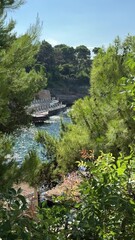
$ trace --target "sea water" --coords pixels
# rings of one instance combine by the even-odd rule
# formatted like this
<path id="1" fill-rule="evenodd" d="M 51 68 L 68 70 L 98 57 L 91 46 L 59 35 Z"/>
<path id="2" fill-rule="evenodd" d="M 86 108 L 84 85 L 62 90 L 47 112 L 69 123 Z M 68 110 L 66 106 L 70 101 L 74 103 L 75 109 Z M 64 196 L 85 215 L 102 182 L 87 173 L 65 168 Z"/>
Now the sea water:
<path id="1" fill-rule="evenodd" d="M 43 161 L 45 161 L 45 150 L 42 146 L 41 144 L 36 142 L 35 137 L 39 130 L 45 131 L 51 135 L 57 138 L 59 137 L 61 120 L 68 123 L 71 122 L 70 118 L 67 113 L 69 111 L 65 111 L 67 112 L 64 112 L 59 115 L 52 116 L 41 125 L 35 126 L 34 124 L 29 127 L 20 129 L 15 132 L 14 135 L 14 140 L 15 144 L 13 150 L 14 154 L 14 158 L 15 158 L 17 162 L 21 164 L 21 163 L 31 150 L 36 150 L 36 151 L 38 155 L 41 159 Z"/>

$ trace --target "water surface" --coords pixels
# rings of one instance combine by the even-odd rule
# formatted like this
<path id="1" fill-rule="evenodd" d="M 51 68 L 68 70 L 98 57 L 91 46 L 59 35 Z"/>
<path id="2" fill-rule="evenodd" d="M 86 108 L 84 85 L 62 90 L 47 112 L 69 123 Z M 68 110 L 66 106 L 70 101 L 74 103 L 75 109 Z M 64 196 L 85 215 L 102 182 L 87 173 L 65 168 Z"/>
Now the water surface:
<path id="1" fill-rule="evenodd" d="M 67 113 L 68 112 L 64 112 L 59 115 L 52 116 L 41 125 L 35 126 L 36 125 L 31 125 L 31 127 L 27 128 L 23 128 L 20 130 L 15 132 L 14 137 L 15 135 L 15 145 L 13 151 L 14 149 L 14 156 L 17 162 L 21 163 L 24 158 L 28 153 L 31 150 L 36 150 L 41 159 L 44 160 L 44 154 L 42 154 L 44 150 L 41 144 L 37 143 L 35 140 L 35 136 L 39 130 L 47 131 L 50 135 L 57 137 L 59 137 L 61 120 L 62 118 L 63 122 L 70 122 L 70 119 Z"/>

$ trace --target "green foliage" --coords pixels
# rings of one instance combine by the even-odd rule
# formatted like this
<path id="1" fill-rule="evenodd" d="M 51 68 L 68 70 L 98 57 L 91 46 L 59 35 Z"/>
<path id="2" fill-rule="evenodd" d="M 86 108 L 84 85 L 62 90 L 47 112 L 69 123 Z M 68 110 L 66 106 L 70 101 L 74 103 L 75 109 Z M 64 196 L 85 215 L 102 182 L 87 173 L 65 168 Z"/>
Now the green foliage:
<path id="1" fill-rule="evenodd" d="M 44 148 L 45 162 L 43 162 L 39 169 L 37 177 L 37 180 L 38 184 L 44 185 L 48 190 L 49 187 L 49 189 L 56 185 L 57 184 L 59 179 L 60 179 L 60 175 L 59 175 L 58 171 L 56 171 L 58 163 L 57 162 L 57 139 L 56 139 L 48 134 L 48 133 L 43 131 L 39 131 L 36 137 L 36 140 L 40 143 L 41 143 Z"/>
<path id="2" fill-rule="evenodd" d="M 27 33 L 17 38 L 12 32 L 14 28 L 14 22 L 12 21 L 6 26 L 6 15 L 2 12 L 0 15 L 0 56 L 1 60 L 0 65 L 0 85 L 1 89 L 0 96 L 0 131 L 5 132 L 11 132 L 20 125 L 27 123 L 27 113 L 26 108 L 31 102 L 37 92 L 46 85 L 46 80 L 44 72 L 40 68 L 37 73 L 34 68 L 32 69 L 33 64 L 34 65 L 35 61 L 34 57 L 37 53 L 39 44 L 35 41 L 37 38 L 36 30 L 37 32 L 39 27 L 39 23 L 37 19 L 36 25 L 32 27 Z M 3 3 L 14 8 L 19 1 L 3 1 Z M 31 70 L 27 71 L 28 66 Z"/>
<path id="3" fill-rule="evenodd" d="M 6 192 L 9 188 L 13 186 L 14 183 L 17 183 L 21 181 L 27 182 L 32 186 L 36 186 L 41 184 L 37 182 L 37 177 L 40 169 L 41 163 L 41 162 L 37 156 L 36 152 L 34 151 L 29 152 L 29 153 L 25 158 L 20 167 L 17 162 L 14 160 L 13 153 L 13 142 L 11 138 L 5 135 L 1 135 L 0 138 L 0 193 Z"/>
<path id="4" fill-rule="evenodd" d="M 32 152 L 31 150 L 27 156 L 26 155 L 24 160 L 25 161 L 23 161 L 21 166 L 18 172 L 18 178 L 22 179 L 21 180 L 21 181 L 28 182 L 30 186 L 36 186 L 38 185 L 37 180 L 38 173 L 40 168 L 41 162 L 41 161 L 34 150 Z"/>
<path id="5" fill-rule="evenodd" d="M 53 71 L 54 65 L 54 51 L 52 45 L 45 41 L 44 40 L 41 44 L 38 52 L 36 58 L 37 63 L 43 65 L 45 68 L 47 72 L 48 73 L 52 71 Z"/>
<path id="6" fill-rule="evenodd" d="M 58 197 L 57 199 L 53 199 L 54 205 L 52 208 L 48 208 L 46 205 L 46 203 L 43 203 L 42 207 L 39 211 L 39 221 L 40 219 L 39 228 L 39 232 L 40 234 L 38 239 L 40 239 L 42 235 L 42 237 L 43 239 L 46 235 L 46 239 L 53 240 L 62 239 L 60 240 L 71 239 L 67 236 L 72 232 L 70 231 L 72 230 L 68 229 L 68 222 L 70 213 L 71 203 L 67 201 L 66 202 L 64 197 Z"/>
<path id="7" fill-rule="evenodd" d="M 0 49 L 7 49 L 10 45 L 13 40 L 15 40 L 16 37 L 15 34 L 11 34 L 11 31 L 14 29 L 15 23 L 12 19 L 7 26 L 6 24 L 5 26 L 6 15 L 1 17 L 0 18 Z"/>
<path id="8" fill-rule="evenodd" d="M 42 204 L 42 208 L 38 209 L 36 219 L 31 219 L 27 214 L 26 216 L 27 204 L 25 198 L 20 195 L 20 189 L 17 193 L 14 189 L 10 189 L 6 194 L 1 194 L 0 220 L 0 237 L 3 239 L 51 239 L 49 240 L 56 239 L 84 240 L 89 239 L 94 240 L 99 239 L 105 239 L 107 240 L 112 239 L 116 240 L 121 239 L 125 240 L 129 239 L 133 240 L 135 232 L 135 156 L 132 149 L 130 155 L 126 157 L 122 155 L 116 160 L 110 153 L 106 154 L 102 153 L 101 154 L 96 161 L 92 151 L 83 151 L 80 163 L 85 163 L 86 170 L 80 172 L 82 179 L 79 189 L 80 199 L 78 203 L 74 203 L 71 201 L 67 201 L 65 197 L 54 198 L 52 207 L 48 208 L 46 201 Z M 7 203 L 8 208 L 3 204 Z"/>
<path id="9" fill-rule="evenodd" d="M 52 208 L 48 208 L 45 201 L 42 205 L 42 208 L 36 210 L 36 217 L 32 219 L 28 213 L 29 207 L 25 197 L 21 195 L 21 188 L 17 191 L 12 188 L 7 193 L 0 195 L 0 236 L 2 240 L 7 239 L 12 240 L 10 239 L 16 240 L 20 239 L 22 240 L 41 239 L 50 240 L 65 239 L 69 239 L 68 235 L 71 231 L 67 229 L 68 216 L 70 211 L 70 202 L 64 202 L 64 197 L 59 197 L 56 202 L 54 198 L 54 205 Z"/>
<path id="10" fill-rule="evenodd" d="M 25 69 L 27 66 L 33 64 L 33 56 L 37 50 L 37 46 L 32 45 L 31 37 L 27 35 L 24 35 L 13 42 L 9 50 L 6 53 L 4 50 L 0 52 L 2 60 L 0 66 L 1 82 L 1 86 L 2 90 L 0 96 L 1 101 L 0 108 L 0 125 L 1 131 L 10 131 L 17 127 L 18 125 L 26 122 L 26 106 L 28 106 L 32 100 L 35 94 L 41 87 L 45 85 L 45 82 L 42 71 L 37 73 L 34 69 L 27 73 Z"/>
<path id="11" fill-rule="evenodd" d="M 8 23 L 8 24 L 6 23 L 7 11 L 9 9 L 15 9 L 22 5 L 24 1 L 22 0 L 4 0 L 0 2 L 0 50 L 9 48 L 11 44 L 16 38 L 16 34 L 12 32 L 15 26 L 15 21 L 14 21 L 11 19 Z"/>
<path id="12" fill-rule="evenodd" d="M 15 9 L 19 7 L 23 4 L 25 0 L 1 0 L 0 5 L 0 15 L 1 15 L 6 11 L 9 9 Z"/>
<path id="13" fill-rule="evenodd" d="M 77 91 L 81 93 L 81 86 L 85 86 L 87 89 L 89 85 L 89 75 L 91 62 L 90 57 L 90 50 L 85 46 L 79 46 L 75 49 L 64 44 L 57 45 L 53 48 L 48 42 L 44 41 L 40 44 L 40 48 L 36 58 L 37 65 L 41 65 L 45 67 L 47 73 L 48 83 L 48 87 L 55 90 L 53 91 L 55 92 L 57 91 L 62 93 L 63 91 L 70 92 L 77 92 Z"/>
<path id="14" fill-rule="evenodd" d="M 47 161 L 52 162 L 52 161 L 56 161 L 56 156 L 57 152 L 56 154 L 57 144 L 57 139 L 47 133 L 48 132 L 42 131 L 38 131 L 38 133 L 35 138 L 36 138 L 37 142 L 40 142 L 43 146 L 45 150 L 45 156 L 47 160 Z"/>
<path id="15" fill-rule="evenodd" d="M 26 200 L 21 194 L 21 190 L 20 188 L 17 192 L 15 189 L 11 188 L 5 194 L 1 194 L 0 197 L 0 235 L 1 239 L 27 239 L 31 239 L 32 235 L 32 225 L 33 223 L 31 219 L 26 215 L 25 214 L 26 210 L 28 209 Z"/>
<path id="16" fill-rule="evenodd" d="M 12 149 L 13 145 L 10 138 L 4 135 L 5 136 L 0 136 L 0 193 L 6 191 L 7 188 L 11 187 L 14 181 L 16 180 L 18 167 L 17 168 L 17 163 L 13 160 Z"/>
<path id="17" fill-rule="evenodd" d="M 97 47 L 94 47 L 92 51 L 94 54 L 98 54 L 98 52 L 99 52 L 101 48 Z"/>
<path id="18" fill-rule="evenodd" d="M 72 108 L 71 114 L 72 123 L 61 136 L 57 145 L 58 153 L 57 158 L 61 168 L 67 171 L 67 172 L 73 170 L 79 157 L 79 150 L 89 148 L 95 150 L 95 156 L 99 155 L 100 150 L 103 150 L 105 153 L 110 152 L 117 158 L 122 151 L 125 155 L 128 155 L 130 151 L 130 146 L 134 146 L 135 119 L 134 106 L 134 76 L 134 62 L 135 38 L 128 36 L 122 44 L 118 37 L 115 41 L 114 44 L 109 46 L 107 50 L 100 49 L 94 59 L 91 72 L 91 80 L 90 97 L 86 97 L 82 100 L 76 101 Z"/>
<path id="19" fill-rule="evenodd" d="M 26 160 L 20 170 L 17 164 L 13 158 L 13 154 L 12 150 L 13 144 L 11 140 L 7 135 L 3 135 L 2 133 L 7 133 L 11 132 L 15 129 L 21 125 L 27 124 L 30 120 L 27 115 L 27 107 L 31 102 L 34 96 L 42 87 L 46 85 L 46 79 L 43 72 L 42 68 L 37 71 L 31 67 L 35 64 L 35 59 L 34 57 L 38 50 L 39 44 L 37 43 L 37 39 L 38 31 L 40 27 L 39 19 L 38 18 L 36 24 L 30 27 L 29 31 L 25 34 L 17 38 L 15 34 L 11 32 L 14 28 L 14 22 L 12 19 L 7 25 L 6 21 L 7 19 L 8 9 L 13 9 L 18 7 L 24 2 L 20 0 L 13 0 L 11 1 L 5 0 L 0 2 L 0 69 L 0 133 L 1 131 L 0 140 L 0 174 L 1 178 L 0 185 L 0 193 L 6 190 L 13 185 L 13 183 L 19 179 L 24 179 L 24 175 L 27 176 L 27 181 L 29 173 L 32 181 L 32 176 L 34 177 L 36 173 L 34 168 L 38 165 L 36 156 L 34 153 L 30 153 L 33 168 L 30 174 L 29 165 L 30 160 Z M 32 69 L 28 71 L 28 67 Z M 21 174 L 18 173 L 21 171 Z M 29 179 L 30 182 L 30 176 Z"/>
<path id="20" fill-rule="evenodd" d="M 81 198 L 80 202 L 77 206 L 77 228 L 80 230 L 79 233 L 80 234 L 78 239 L 117 239 L 134 239 L 135 229 L 134 223 L 135 219 L 135 207 L 134 194 L 135 188 L 134 184 L 135 164 L 135 155 L 131 150 L 131 153 L 127 158 L 122 155 L 117 160 L 110 154 L 101 154 L 96 161 L 90 160 L 92 159 L 87 160 L 87 167 L 86 174 L 84 174 L 84 180 L 81 185 L 80 192 L 81 190 Z"/>
<path id="21" fill-rule="evenodd" d="M 87 146 L 85 144 L 86 141 L 88 141 L 87 129 L 83 129 L 85 130 L 82 132 L 82 128 L 79 125 L 76 129 L 76 126 L 72 127 L 71 127 L 69 125 L 68 130 L 69 135 L 67 137 L 67 133 L 63 134 L 63 136 L 60 140 L 57 147 L 58 156 L 57 159 L 58 164 L 58 168 L 61 169 L 61 172 L 66 173 L 70 172 L 74 169 L 77 169 L 77 165 L 76 161 L 80 158 L 80 151 L 83 146 Z M 71 129 L 71 132 L 70 130 Z"/>

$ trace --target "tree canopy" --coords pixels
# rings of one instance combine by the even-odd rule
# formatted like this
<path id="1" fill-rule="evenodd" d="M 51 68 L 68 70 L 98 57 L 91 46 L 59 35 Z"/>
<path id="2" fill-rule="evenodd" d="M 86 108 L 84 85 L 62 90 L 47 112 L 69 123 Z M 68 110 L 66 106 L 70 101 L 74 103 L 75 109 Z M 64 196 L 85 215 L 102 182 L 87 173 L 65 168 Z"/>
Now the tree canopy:
<path id="1" fill-rule="evenodd" d="M 27 33 L 17 38 L 12 31 L 14 28 L 14 23 L 12 20 L 7 26 L 5 23 L 6 18 L 3 13 L 0 16 L 0 22 L 1 34 L 2 36 L 0 42 L 0 55 L 1 59 L 0 66 L 0 84 L 1 88 L 0 97 L 0 131 L 5 132 L 9 132 L 21 124 L 25 124 L 27 119 L 26 118 L 26 108 L 31 102 L 37 92 L 46 85 L 46 79 L 44 73 L 42 69 L 38 69 L 38 73 L 33 67 L 28 72 L 26 69 L 34 65 L 35 60 L 34 56 L 36 55 L 39 45 L 33 40 L 36 38 L 33 26 L 33 32 Z"/>
<path id="2" fill-rule="evenodd" d="M 68 46 L 64 44 L 60 44 L 53 47 L 45 40 L 41 43 L 39 51 L 36 57 L 36 61 L 37 65 L 41 65 L 45 67 L 48 80 L 48 88 L 49 88 L 55 91 L 54 92 L 58 91 L 67 93 L 70 92 L 82 92 L 84 87 L 85 94 L 89 93 L 88 92 L 87 90 L 89 87 L 89 77 L 91 62 L 92 64 L 90 51 L 86 46 L 82 45 L 75 48 Z"/>
<path id="3" fill-rule="evenodd" d="M 111 45 L 105 50 L 104 48 L 100 49 L 93 62 L 91 73 L 91 77 L 90 97 L 85 97 L 85 99 L 80 99 L 73 105 L 71 113 L 72 124 L 70 124 L 66 127 L 57 144 L 57 154 L 58 168 L 68 172 L 69 170 L 73 170 L 75 166 L 77 166 L 76 162 L 79 157 L 79 151 L 84 148 L 87 149 L 91 149 L 95 151 L 95 156 L 98 156 L 102 149 L 105 153 L 111 152 L 117 158 L 122 151 L 124 155 L 128 155 L 130 151 L 130 146 L 134 147 L 134 133 L 135 129 L 134 118 L 135 113 L 134 112 L 134 60 L 135 37 L 127 36 L 124 42 L 121 42 L 119 38 L 115 40 L 113 45 Z"/>
<path id="4" fill-rule="evenodd" d="M 1 8 L 0 17 L 0 70 L 0 150 L 0 174 L 1 176 L 0 191 L 5 191 L 8 187 L 12 186 L 13 182 L 19 178 L 18 171 L 20 171 L 18 165 L 15 161 L 13 157 L 13 143 L 11 137 L 9 137 L 9 133 L 11 133 L 16 129 L 21 126 L 27 124 L 30 120 L 27 115 L 27 108 L 33 99 L 36 93 L 42 88 L 46 85 L 46 81 L 45 74 L 42 68 L 37 71 L 32 67 L 35 61 L 35 56 L 38 50 L 39 46 L 38 42 L 34 40 L 38 38 L 36 30 L 37 30 L 38 22 L 30 28 L 30 30 L 25 34 L 19 37 L 13 32 L 15 23 L 11 20 L 8 24 L 6 21 L 8 12 L 8 8 L 16 8 L 20 6 L 23 1 L 16 1 L 1 1 L 0 10 Z M 28 67 L 32 69 L 28 71 Z"/>

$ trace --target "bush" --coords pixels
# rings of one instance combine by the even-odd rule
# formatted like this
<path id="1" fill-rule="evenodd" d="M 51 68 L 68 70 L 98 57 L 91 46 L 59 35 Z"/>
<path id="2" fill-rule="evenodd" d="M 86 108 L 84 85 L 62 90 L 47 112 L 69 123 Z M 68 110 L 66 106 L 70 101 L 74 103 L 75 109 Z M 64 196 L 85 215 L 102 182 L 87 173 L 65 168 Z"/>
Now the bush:
<path id="1" fill-rule="evenodd" d="M 133 240 L 135 235 L 135 174 L 135 155 L 131 150 L 131 153 L 127 158 L 122 155 L 117 160 L 110 154 L 101 154 L 96 161 L 92 159 L 83 159 L 86 161 L 87 169 L 84 175 L 84 180 L 80 188 L 81 196 L 81 200 L 77 207 L 76 228 L 79 229 L 79 238 L 75 239 L 103 239 L 109 240 L 111 239 L 117 240 L 119 239 L 126 240 L 128 239 Z"/>

